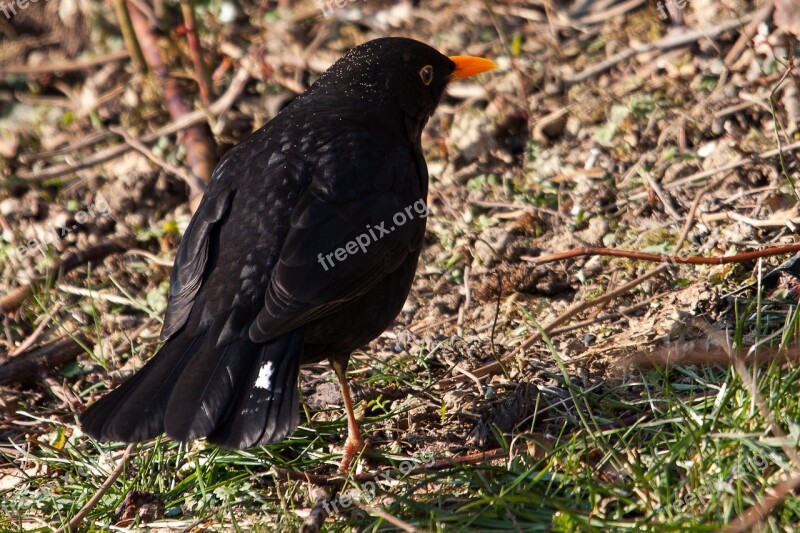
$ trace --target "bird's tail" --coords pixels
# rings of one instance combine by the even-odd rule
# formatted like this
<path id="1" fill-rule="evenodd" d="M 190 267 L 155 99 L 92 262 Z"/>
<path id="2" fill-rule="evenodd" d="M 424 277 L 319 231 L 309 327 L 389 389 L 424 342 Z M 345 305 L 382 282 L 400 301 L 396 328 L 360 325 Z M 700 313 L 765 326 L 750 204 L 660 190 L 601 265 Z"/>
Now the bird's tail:
<path id="1" fill-rule="evenodd" d="M 125 383 L 89 407 L 80 420 L 83 431 L 99 440 L 134 442 L 147 440 L 165 432 L 174 439 L 184 441 L 205 437 L 222 447 L 238 449 L 261 443 L 277 442 L 292 433 L 299 423 L 299 405 L 297 381 L 303 341 L 303 330 L 295 330 L 263 344 L 255 344 L 245 336 L 220 347 L 212 343 L 220 336 L 208 334 L 191 337 L 179 334 L 170 339 L 148 363 Z"/>

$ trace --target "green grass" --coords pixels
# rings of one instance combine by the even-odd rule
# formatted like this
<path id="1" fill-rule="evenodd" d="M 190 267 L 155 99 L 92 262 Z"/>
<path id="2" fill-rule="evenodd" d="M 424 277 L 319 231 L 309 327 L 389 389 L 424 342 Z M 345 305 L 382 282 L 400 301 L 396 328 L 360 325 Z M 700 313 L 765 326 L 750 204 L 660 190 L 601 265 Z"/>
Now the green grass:
<path id="1" fill-rule="evenodd" d="M 369 455 L 368 470 L 383 481 L 366 490 L 368 507 L 378 507 L 417 528 L 434 531 L 713 531 L 741 515 L 796 469 L 784 449 L 796 449 L 798 436 L 800 364 L 774 364 L 749 369 L 771 420 L 764 418 L 747 386 L 733 368 L 691 366 L 679 368 L 633 372 L 618 380 L 605 380 L 586 386 L 551 345 L 551 354 L 558 363 L 543 390 L 543 408 L 504 442 L 510 457 L 488 463 L 402 473 L 395 468 L 412 457 L 406 442 L 379 441 Z M 282 443 L 235 453 L 204 444 L 182 445 L 163 438 L 140 446 L 125 470 L 83 523 L 88 531 L 106 530 L 115 523 L 115 510 L 130 489 L 158 494 L 166 510 L 165 524 L 174 529 L 196 525 L 218 530 L 265 531 L 295 529 L 303 522 L 297 511 L 310 507 L 306 482 L 275 479 L 270 468 L 333 473 L 339 457 L 330 447 L 339 443 L 346 426 L 339 409 L 314 412 L 293 437 Z M 32 529 L 40 532 L 66 523 L 105 481 L 125 446 L 118 444 L 98 444 L 80 433 L 70 412 L 53 412 L 43 415 L 30 411 L 22 414 L 36 431 L 30 438 L 0 447 L 3 459 L 18 469 L 25 481 L 1 492 L 0 530 Z M 433 403 L 443 392 L 431 387 L 436 381 L 419 369 L 435 360 L 436 349 L 384 359 L 357 359 L 355 366 L 369 362 L 375 370 L 362 384 L 374 387 L 409 386 Z M 329 522 L 330 531 L 346 531 L 356 525 L 367 531 L 391 531 L 394 527 L 351 504 Z M 752 312 L 754 301 L 737 318 L 737 331 L 753 335 L 755 326 L 786 326 L 797 332 L 797 312 L 773 307 L 773 315 L 785 314 L 785 322 Z M 790 497 L 762 523 L 764 531 L 784 531 L 789 525 L 800 523 L 800 500 Z M 367 430 L 406 416 L 413 403 L 386 401 L 374 406 L 364 425 Z M 432 452 L 437 458 L 469 454 L 467 447 L 450 444 L 446 451 Z M 419 430 L 437 433 L 443 429 L 435 419 Z M 446 413 L 445 424 L 463 424 L 457 413 Z M 344 490 L 349 494 L 364 495 L 352 479 Z M 782 438 L 772 424 L 777 423 L 788 437 Z"/>
<path id="2" fill-rule="evenodd" d="M 637 65 L 619 64 L 601 84 L 594 78 L 549 101 L 545 81 L 585 70 L 586 45 L 617 50 L 628 46 L 627 25 L 616 16 L 594 29 L 558 30 L 563 49 L 555 50 L 550 32 L 536 32 L 523 20 L 504 13 L 497 28 L 484 16 L 460 25 L 462 4 L 450 3 L 456 11 L 428 7 L 399 31 L 444 45 L 435 35 L 475 28 L 488 40 L 511 22 L 520 36 L 517 69 L 503 84 L 486 83 L 492 101 L 482 112 L 495 124 L 526 109 L 531 125 L 566 103 L 571 121 L 556 139 L 526 139 L 524 158 L 498 158 L 498 149 L 450 169 L 461 176 L 445 178 L 445 163 L 438 160 L 427 244 L 411 298 L 421 312 L 399 318 L 405 332 L 427 318 L 454 320 L 403 340 L 377 341 L 351 361 L 351 375 L 370 395 L 357 406 L 374 447 L 339 492 L 357 497 L 326 522 L 328 531 L 397 531 L 376 508 L 422 531 L 717 531 L 745 514 L 800 468 L 796 457 L 800 432 L 800 362 L 748 365 L 743 374 L 733 365 L 676 367 L 606 373 L 617 352 L 603 359 L 617 339 L 634 330 L 646 351 L 668 339 L 648 335 L 660 309 L 683 310 L 670 297 L 699 284 L 710 295 L 697 315 L 738 348 L 766 340 L 769 347 L 797 346 L 800 330 L 797 295 L 743 296 L 727 311 L 716 294 L 742 285 L 747 265 L 723 269 L 682 267 L 612 303 L 603 313 L 649 298 L 651 306 L 626 322 L 602 322 L 540 344 L 478 387 L 469 379 L 447 390 L 436 387 L 442 379 L 460 377 L 452 367 L 477 368 L 539 330 L 536 321 L 568 305 L 607 293 L 643 264 L 609 259 L 593 274 L 584 262 L 551 264 L 550 274 L 570 278 L 575 294 L 541 297 L 535 287 L 512 286 L 520 255 L 570 246 L 596 216 L 607 220 L 611 247 L 671 251 L 681 226 L 663 212 L 642 174 L 624 171 L 643 168 L 662 184 L 683 218 L 697 191 L 692 184 L 669 188 L 671 182 L 704 167 L 720 167 L 738 156 L 790 142 L 782 133 L 785 110 L 769 99 L 771 117 L 765 121 L 756 105 L 731 115 L 725 110 L 743 101 L 734 94 L 759 95 L 778 84 L 761 63 L 775 61 L 760 52 L 725 81 L 707 77 L 736 39 L 715 40 L 719 58 L 705 45 L 701 54 L 684 55 L 677 66 L 696 63 L 696 73 L 661 71 L 632 87 Z M 37 288 L 20 310 L 2 322 L 7 347 L 28 339 L 43 316 L 54 316 L 39 342 L 81 332 L 89 341 L 80 360 L 27 385 L 4 387 L 0 403 L 0 531 L 49 531 L 67 524 L 120 464 L 126 444 L 99 444 L 81 433 L 76 416 L 123 372 L 127 374 L 155 351 L 168 285 L 168 270 L 138 256 L 125 256 Z M 183 445 L 164 438 L 141 444 L 80 527 L 86 531 L 285 531 L 299 528 L 313 503 L 307 481 L 284 478 L 282 470 L 334 476 L 347 426 L 340 407 L 312 408 L 304 404 L 299 431 L 282 443 L 239 452 L 222 450 L 201 442 Z M 105 165 L 101 180 L 83 180 L 58 191 L 62 178 L 48 181 L 42 189 L 9 174 L 11 166 L 0 160 L 3 198 L 18 187 L 54 204 L 86 195 L 130 193 L 137 217 L 129 228 L 142 248 L 166 260 L 173 256 L 186 213 L 172 209 L 169 188 L 159 187 L 144 195 L 110 186 L 130 173 L 126 165 Z M 796 198 L 797 168 L 787 154 L 776 176 L 759 157 L 705 194 L 696 215 L 735 211 L 751 216 L 755 205 L 790 210 Z M 477 451 L 466 439 L 476 421 L 524 381 L 541 390 L 533 415 L 519 422 L 509 435 L 497 435 L 505 458 L 406 471 L 428 453 L 436 460 L 461 458 Z M 512 221 L 521 250 L 506 250 L 499 267 L 482 276 L 509 280 L 497 301 L 480 301 L 475 290 L 469 314 L 461 305 L 471 250 L 487 227 L 506 228 Z M 285 42 L 287 51 L 307 48 L 305 27 L 265 25 L 277 15 L 245 2 L 242 12 L 250 22 L 233 32 L 202 16 L 206 49 L 216 57 L 219 35 L 244 50 L 265 36 Z M 769 226 L 750 228 L 719 220 L 689 235 L 685 252 L 706 255 L 775 242 L 788 230 Z M 22 266 L 54 264 L 59 253 L 43 244 L 19 262 L 13 245 L 0 239 L 0 285 L 5 296 L 25 278 Z M 133 109 L 126 98 L 101 107 L 104 117 L 138 131 L 163 116 L 162 103 L 144 95 Z M 132 490 L 154 494 L 163 505 L 165 517 L 155 523 L 119 522 L 116 510 Z M 759 531 L 800 531 L 800 498 L 790 494 L 758 524 Z M 453 133 L 442 118 L 472 109 L 461 105 L 434 118 L 426 148 L 429 162 L 441 156 L 441 146 Z M 369 32 L 352 23 L 323 40 L 330 59 Z M 609 145 L 596 165 L 606 175 L 589 177 L 581 171 L 597 137 Z M 69 110 L 66 115 L 76 128 L 57 132 L 70 139 L 99 128 Z M 324 364 L 304 371 L 307 388 L 335 379 Z M 524 220 L 507 209 L 478 208 L 473 199 L 531 207 Z M 24 154 L 41 150 L 39 116 L 25 137 Z M 279 84 L 259 80 L 246 93 L 284 94 Z M 138 89 L 138 78 L 111 78 L 97 94 L 110 94 L 123 81 Z M 718 113 L 736 127 L 716 134 L 707 119 Z M 716 139 L 721 146 L 712 159 L 700 159 L 695 150 Z M 47 229 L 46 221 L 9 216 L 24 229 Z M 584 343 L 594 360 L 568 350 L 588 334 L 598 341 Z M 103 31 L 88 49 L 101 49 L 120 36 Z M 705 338 L 695 324 L 675 325 L 692 340 Z M 651 5 L 641 9 L 660 36 L 662 25 Z M 129 224 L 128 207 L 111 214 L 118 229 Z M 464 309 L 465 339 L 453 334 L 459 309 Z M 21 93 L 42 83 L 30 79 L 12 86 Z M 482 277 L 474 268 L 469 283 L 476 290 Z M 778 184 L 770 194 L 754 190 L 766 183 Z M 753 191 L 732 203 L 729 198 L 748 188 Z M 222 3 L 214 0 L 207 9 L 217 13 Z M 66 292 L 63 284 L 92 293 Z M 238 113 L 253 114 L 246 100 Z M 172 146 L 165 136 L 155 150 Z M 92 147 L 69 157 L 86 157 Z M 503 54 L 498 41 L 490 53 Z M 475 163 L 473 174 L 460 174 Z"/>

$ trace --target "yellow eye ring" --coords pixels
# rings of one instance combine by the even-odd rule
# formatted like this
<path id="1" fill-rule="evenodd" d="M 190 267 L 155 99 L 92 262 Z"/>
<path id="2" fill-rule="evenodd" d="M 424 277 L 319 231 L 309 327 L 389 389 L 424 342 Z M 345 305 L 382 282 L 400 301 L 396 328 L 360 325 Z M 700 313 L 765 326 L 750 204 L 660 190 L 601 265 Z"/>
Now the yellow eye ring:
<path id="1" fill-rule="evenodd" d="M 430 65 L 425 65 L 419 72 L 420 77 L 424 85 L 428 86 L 432 83 L 433 79 L 433 67 Z"/>

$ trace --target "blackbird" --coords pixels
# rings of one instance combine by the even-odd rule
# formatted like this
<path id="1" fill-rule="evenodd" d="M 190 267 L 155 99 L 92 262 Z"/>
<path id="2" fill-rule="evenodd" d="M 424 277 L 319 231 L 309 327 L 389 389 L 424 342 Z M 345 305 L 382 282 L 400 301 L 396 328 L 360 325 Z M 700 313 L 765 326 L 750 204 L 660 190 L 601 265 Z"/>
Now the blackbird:
<path id="1" fill-rule="evenodd" d="M 80 419 L 84 432 L 100 440 L 137 442 L 165 433 L 179 442 L 204 438 L 222 447 L 236 449 L 281 441 L 299 425 L 298 367 L 328 358 L 338 378 L 348 419 L 348 433 L 341 466 L 345 470 L 363 446 L 345 373 L 351 352 L 379 336 L 399 314 L 410 290 L 424 238 L 428 174 L 420 143 L 421 133 L 449 83 L 496 67 L 491 60 L 467 56 L 448 57 L 420 42 L 403 37 L 371 40 L 349 51 L 278 115 L 231 150 L 220 161 L 179 246 L 170 281 L 170 293 L 161 336 L 162 348 L 129 380 L 90 406 Z"/>

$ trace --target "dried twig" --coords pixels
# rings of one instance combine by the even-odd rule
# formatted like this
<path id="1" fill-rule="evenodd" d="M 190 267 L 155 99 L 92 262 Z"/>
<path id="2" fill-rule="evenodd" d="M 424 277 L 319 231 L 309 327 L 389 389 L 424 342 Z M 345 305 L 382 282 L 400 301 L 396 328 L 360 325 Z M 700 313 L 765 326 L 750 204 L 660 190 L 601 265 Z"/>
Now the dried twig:
<path id="1" fill-rule="evenodd" d="M 308 516 L 304 521 L 300 529 L 300 533 L 319 533 L 329 513 L 328 509 L 330 506 L 331 494 L 326 487 L 314 485 L 309 490 L 310 495 L 314 500 L 314 504 Z"/>
<path id="2" fill-rule="evenodd" d="M 720 531 L 727 533 L 737 533 L 758 530 L 757 525 L 789 497 L 800 489 L 800 473 L 796 473 L 792 477 L 780 483 L 771 490 L 772 493 L 767 495 L 762 501 L 757 503 L 752 506 L 742 515 L 738 517 Z"/>
<path id="3" fill-rule="evenodd" d="M 69 522 L 68 524 L 59 529 L 54 533 L 65 533 L 75 531 L 84 519 L 111 487 L 119 476 L 123 473 L 129 459 L 138 443 L 130 443 L 127 447 L 115 470 L 111 473 L 103 484 L 92 497 Z"/>
<path id="4" fill-rule="evenodd" d="M 635 288 L 645 281 L 670 269 L 670 265 L 664 264 L 649 271 L 628 283 L 593 300 L 578 303 L 571 306 L 557 317 L 548 323 L 517 347 L 512 353 L 505 356 L 502 361 L 496 361 L 474 370 L 472 374 L 478 377 L 484 377 L 500 370 L 504 361 L 510 360 L 520 356 L 529 348 L 541 340 L 545 334 L 549 335 L 559 326 L 581 313 L 593 307 L 605 304 Z M 688 235 L 695 222 L 697 209 L 702 198 L 706 193 L 723 182 L 726 178 L 722 177 L 709 184 L 698 192 L 690 208 L 680 236 L 676 242 L 675 251 L 680 250 L 685 242 Z M 461 375 L 441 380 L 437 383 L 437 388 L 447 388 L 465 380 Z"/>
<path id="5" fill-rule="evenodd" d="M 69 272 L 82 265 L 90 262 L 101 261 L 107 256 L 126 251 L 130 246 L 130 242 L 120 239 L 115 239 L 83 250 L 76 250 L 66 255 L 53 269 L 53 281 L 57 280 Z M 48 278 L 42 277 L 15 289 L 0 299 L 0 316 L 17 310 L 32 292 L 35 285 Z"/>
<path id="6" fill-rule="evenodd" d="M 579 19 L 580 24 L 588 25 L 606 22 L 612 17 L 624 15 L 639 8 L 648 3 L 647 0 L 628 0 L 609 7 L 605 9 L 601 9 L 580 18 Z"/>
<path id="7" fill-rule="evenodd" d="M 34 344 L 58 311 L 62 305 L 59 301 L 41 318 L 41 321 L 36 328 L 27 339 L 18 346 L 9 352 L 10 357 L 24 352 Z"/>
<path id="8" fill-rule="evenodd" d="M 613 365 L 620 369 L 632 368 L 641 369 L 649 369 L 657 366 L 662 367 L 684 365 L 730 365 L 732 360 L 729 352 L 725 346 L 711 345 L 704 339 L 695 341 L 668 343 L 648 353 L 639 352 L 624 358 Z M 794 347 L 771 351 L 763 350 L 754 352 L 746 357 L 747 364 L 767 364 L 800 361 L 800 349 Z"/>
<path id="9" fill-rule="evenodd" d="M 785 213 L 771 217 L 765 220 L 760 220 L 732 211 L 725 211 L 720 213 L 704 214 L 700 216 L 700 220 L 704 223 L 708 223 L 723 220 L 730 220 L 743 223 L 758 228 L 771 228 L 784 227 L 790 225 L 800 226 L 800 217 L 792 217 Z"/>
<path id="10" fill-rule="evenodd" d="M 703 38 L 710 38 L 740 26 L 754 17 L 752 13 L 739 20 L 728 21 L 715 26 L 668 36 L 651 43 L 647 43 L 629 48 L 612 56 L 606 60 L 587 68 L 574 76 L 564 80 L 564 86 L 567 88 L 592 78 L 609 70 L 618 64 L 637 55 L 658 51 L 666 51 L 671 49 L 689 45 Z"/>
<path id="11" fill-rule="evenodd" d="M 661 201 L 666 212 L 672 217 L 675 222 L 679 222 L 681 217 L 680 216 L 675 209 L 670 198 L 657 181 L 652 176 L 650 172 L 641 172 L 645 177 L 649 185 Z"/>
<path id="12" fill-rule="evenodd" d="M 194 7 L 195 7 L 194 0 L 184 0 L 180 2 L 186 30 L 186 35 L 190 54 L 197 78 L 201 101 L 206 109 L 211 104 L 211 85 L 209 75 L 202 58 L 202 54 L 196 26 Z"/>
<path id="13" fill-rule="evenodd" d="M 88 146 L 113 138 L 115 135 L 108 131 L 102 131 L 87 135 L 74 143 L 57 149 L 41 152 L 29 154 L 20 154 L 18 159 L 21 163 L 28 164 L 40 160 L 48 160 L 55 157 L 71 153 Z"/>
<path id="14" fill-rule="evenodd" d="M 760 258 L 787 254 L 800 251 L 800 243 L 795 243 L 727 256 L 710 257 L 694 256 L 684 256 L 648 253 L 635 251 L 604 248 L 600 247 L 589 247 L 574 249 L 538 257 L 522 257 L 525 261 L 535 264 L 541 264 L 579 257 L 606 256 L 621 257 L 636 260 L 674 264 L 715 265 L 747 262 Z"/>
<path id="15" fill-rule="evenodd" d="M 201 195 L 203 190 L 193 177 L 189 173 L 158 156 L 143 143 L 130 135 L 122 128 L 114 127 L 110 127 L 109 130 L 123 137 L 126 142 L 132 147 L 169 173 L 185 182 L 190 190 L 190 197 Z"/>
<path id="16" fill-rule="evenodd" d="M 156 35 L 140 5 L 129 1 L 128 8 L 133 26 L 144 57 L 157 83 L 162 89 L 166 106 L 172 119 L 175 120 L 190 114 L 191 110 L 178 82 L 170 73 L 162 58 Z M 185 162 L 196 186 L 190 188 L 190 203 L 194 209 L 199 203 L 201 195 L 197 192 L 203 190 L 210 179 L 216 162 L 215 145 L 206 124 L 197 124 L 185 130 L 181 141 L 186 151 Z"/>
<path id="17" fill-rule="evenodd" d="M 739 168 L 745 165 L 777 156 L 782 153 L 788 153 L 800 150 L 800 141 L 782 147 L 782 149 L 777 148 L 768 150 L 752 156 L 738 159 L 721 167 L 704 170 L 683 178 L 661 184 L 663 189 L 668 190 L 682 186 L 688 183 L 702 180 L 723 172 L 725 172 Z M 617 201 L 615 205 L 619 207 L 628 202 L 641 200 L 647 198 L 648 192 L 638 193 Z"/>
<path id="18" fill-rule="evenodd" d="M 741 33 L 740 37 L 727 53 L 724 59 L 725 65 L 729 67 L 734 63 L 741 58 L 742 54 L 747 47 L 749 42 L 756 33 L 760 24 L 770 17 L 774 9 L 774 1 L 767 1 L 765 5 L 756 13 Z"/>
<path id="19" fill-rule="evenodd" d="M 482 463 L 507 457 L 506 451 L 500 448 L 483 452 L 479 452 L 462 456 L 438 460 L 431 464 L 417 467 L 404 474 L 398 469 L 388 469 L 380 475 L 394 477 L 398 475 L 404 475 L 449 469 L 455 466 Z M 298 481 L 307 481 L 315 485 L 326 486 L 343 486 L 348 480 L 341 476 L 329 476 L 312 473 L 273 467 L 273 471 L 276 478 L 287 479 Z M 350 476 L 349 479 L 361 483 L 375 480 L 380 474 L 376 472 L 372 472 Z"/>
<path id="20" fill-rule="evenodd" d="M 69 174 L 110 160 L 132 150 L 131 146 L 127 144 L 122 144 L 100 150 L 89 156 L 73 164 L 56 165 L 42 170 L 29 172 L 22 171 L 17 174 L 22 179 L 39 182 Z M 157 141 L 160 137 L 177 133 L 207 120 L 207 114 L 202 110 L 198 110 L 178 118 L 171 123 L 139 138 L 142 143 L 149 143 Z M 211 115 L 216 115 L 229 108 L 232 103 L 238 98 L 250 77 L 250 73 L 243 68 L 236 73 L 226 93 L 215 102 L 209 109 Z"/>
<path id="21" fill-rule="evenodd" d="M 46 369 L 61 366 L 76 359 L 84 350 L 83 346 L 89 342 L 84 336 L 79 334 L 75 339 L 65 336 L 27 352 L 21 353 L 9 361 L 0 366 L 0 385 L 30 381 L 36 377 L 38 373 Z"/>
<path id="22" fill-rule="evenodd" d="M 40 65 L 11 65 L 3 66 L 2 70 L 2 74 L 17 74 L 22 75 L 35 74 L 58 73 L 84 71 L 114 61 L 120 61 L 129 57 L 129 52 L 126 50 L 121 50 L 100 55 L 88 60 L 72 61 L 67 61 L 56 63 L 51 63 Z"/>

